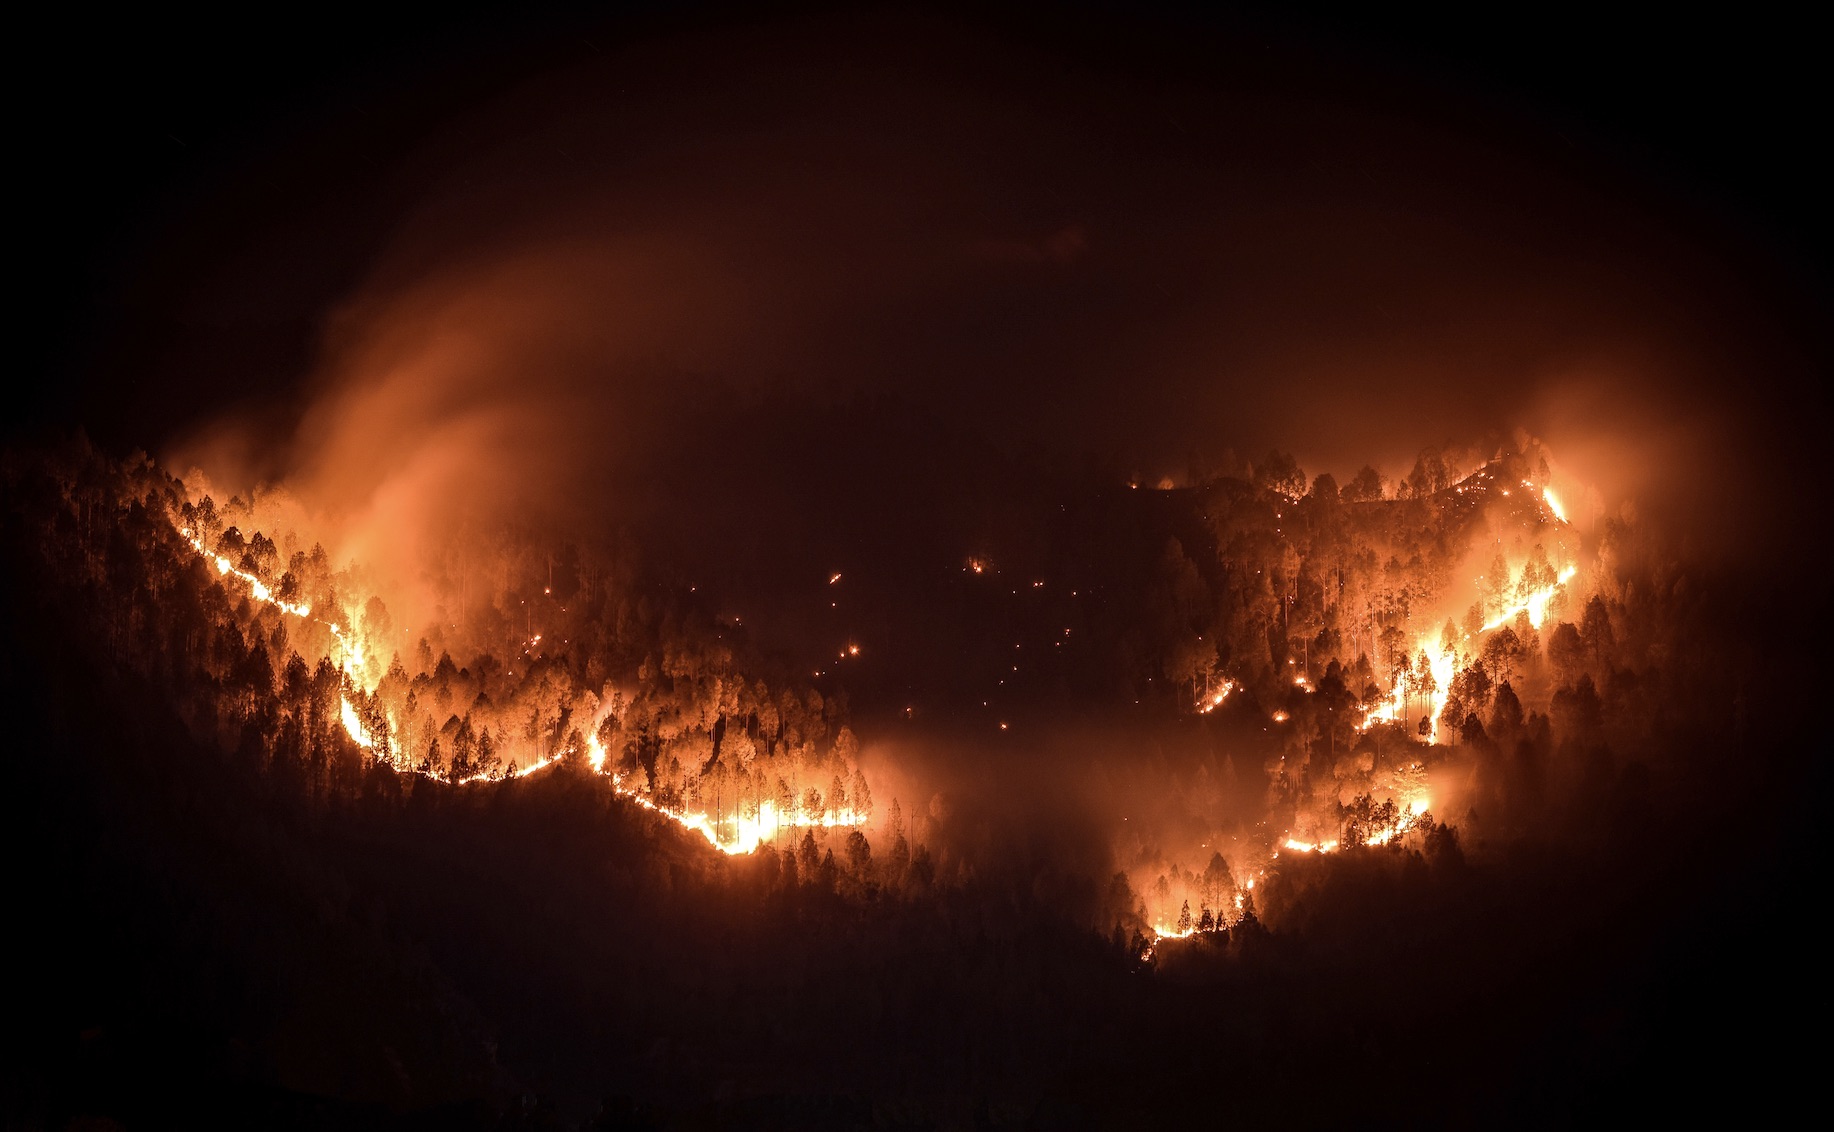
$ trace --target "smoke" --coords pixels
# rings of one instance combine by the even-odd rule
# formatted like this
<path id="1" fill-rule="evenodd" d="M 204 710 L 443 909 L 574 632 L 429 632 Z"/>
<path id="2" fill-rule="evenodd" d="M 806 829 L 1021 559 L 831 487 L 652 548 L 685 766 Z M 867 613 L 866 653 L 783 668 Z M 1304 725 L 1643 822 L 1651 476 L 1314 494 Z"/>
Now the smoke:
<path id="1" fill-rule="evenodd" d="M 719 577 L 755 609 L 774 561 L 868 577 L 959 557 L 964 492 L 1017 500 L 1033 488 L 988 461 L 963 469 L 965 450 L 1039 465 L 1096 453 L 1147 472 L 1180 474 L 1229 448 L 1251 457 L 1278 446 L 1343 482 L 1364 463 L 1404 475 L 1420 448 L 1540 437 L 1585 530 L 1632 498 L 1727 551 L 1747 541 L 1764 508 L 1742 508 L 1767 474 L 1748 460 L 1763 412 L 1722 392 L 1733 381 L 1776 390 L 1790 371 L 1767 370 L 1751 296 L 1618 169 L 1595 169 L 1520 121 L 1472 125 L 1426 91 L 1370 69 L 1267 66 L 1251 44 L 1220 45 L 1212 77 L 1156 76 L 941 20 L 881 14 L 635 41 L 466 109 L 409 148 L 383 179 L 406 207 L 361 285 L 326 316 L 321 354 L 289 420 L 220 419 L 180 443 L 174 460 L 232 484 L 281 486 L 327 537 L 332 556 L 373 570 L 401 620 L 429 615 L 428 569 L 462 532 L 502 526 L 625 534 L 690 577 Z M 1141 875 L 1251 819 L 1264 798 L 1260 770 L 1101 723 L 991 748 L 983 740 L 894 745 L 872 757 L 940 857 L 964 867 Z M 937 433 L 838 435 L 838 421 L 940 420 Z M 859 417 L 835 409 L 878 397 L 895 408 Z"/>
<path id="2" fill-rule="evenodd" d="M 1104 930 L 1136 919 L 1139 893 L 1175 863 L 1200 869 L 1213 851 L 1248 871 L 1261 863 L 1253 825 L 1266 809 L 1265 784 L 1257 768 L 1238 771 L 1234 757 L 1188 727 L 1145 725 L 1094 712 L 1025 713 L 1003 729 L 965 725 L 896 729 L 868 747 L 861 758 L 876 791 L 882 852 L 888 803 L 898 801 L 911 842 L 932 854 L 943 876 L 967 879 L 1012 896 L 1021 905 L 1041 907 Z M 1112 886 L 1116 873 L 1126 877 L 1130 891 Z"/>
<path id="3" fill-rule="evenodd" d="M 697 438 L 694 399 L 895 393 L 1022 452 L 1105 452 L 1154 475 L 1187 472 L 1192 451 L 1294 449 L 1309 469 L 1348 475 L 1367 461 L 1403 473 L 1418 450 L 1522 426 L 1578 453 L 1600 397 L 1611 402 L 1611 437 L 1668 435 L 1665 450 L 1574 461 L 1596 480 L 1647 491 L 1677 445 L 1699 453 L 1707 417 L 1682 402 L 1736 374 L 1737 357 L 1701 364 L 1702 346 L 1748 313 L 1711 258 L 1661 222 L 1618 170 L 1584 178 L 1521 124 L 1475 131 L 1396 75 L 1352 67 L 1335 74 L 1227 66 L 1243 45 L 1221 43 L 1215 81 L 1194 84 L 1098 65 L 1072 48 L 1017 44 L 993 30 L 924 17 L 876 15 L 660 36 L 551 72 L 460 112 L 406 150 L 381 181 L 406 206 L 361 286 L 328 315 L 320 362 L 287 429 L 224 421 L 179 445 L 182 456 L 246 459 L 229 477 L 280 480 L 346 520 L 348 553 L 413 555 L 426 526 L 460 507 L 473 514 L 655 514 L 682 503 L 652 481 L 722 464 Z M 728 482 L 775 474 L 769 467 L 729 470 Z"/>

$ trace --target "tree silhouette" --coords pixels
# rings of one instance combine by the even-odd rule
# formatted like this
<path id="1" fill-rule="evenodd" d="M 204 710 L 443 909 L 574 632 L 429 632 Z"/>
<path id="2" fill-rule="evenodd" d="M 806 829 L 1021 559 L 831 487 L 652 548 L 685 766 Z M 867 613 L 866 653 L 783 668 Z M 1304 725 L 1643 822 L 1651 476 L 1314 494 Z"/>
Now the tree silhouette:
<path id="1" fill-rule="evenodd" d="M 1385 488 L 1382 476 L 1372 467 L 1365 465 L 1342 490 L 1342 499 L 1346 502 L 1357 503 L 1379 501 L 1385 497 Z"/>
<path id="2" fill-rule="evenodd" d="M 1602 673 L 1609 667 L 1615 646 L 1615 634 L 1609 613 L 1602 598 L 1596 595 L 1589 599 L 1584 609 L 1579 632 L 1592 664 Z"/>
<path id="3" fill-rule="evenodd" d="M 1259 489 L 1276 493 L 1293 502 L 1299 499 L 1306 493 L 1306 478 L 1303 471 L 1290 455 L 1276 450 L 1271 450 L 1254 469 L 1254 485 Z"/>

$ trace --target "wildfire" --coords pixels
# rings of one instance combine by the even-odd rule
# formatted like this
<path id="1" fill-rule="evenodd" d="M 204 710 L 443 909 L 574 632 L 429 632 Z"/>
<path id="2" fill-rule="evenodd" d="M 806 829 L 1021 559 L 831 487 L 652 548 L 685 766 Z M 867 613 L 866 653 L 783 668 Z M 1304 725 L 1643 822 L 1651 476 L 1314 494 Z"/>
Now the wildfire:
<path id="1" fill-rule="evenodd" d="M 532 775 L 570 758 L 584 764 L 618 796 L 699 835 L 722 854 L 745 855 L 779 839 L 786 830 L 858 828 L 868 824 L 869 814 L 850 807 L 803 803 L 790 792 L 783 802 L 753 798 L 740 803 L 730 791 L 707 806 L 678 780 L 653 788 L 645 775 L 620 773 L 631 766 L 612 758 L 593 728 L 581 727 L 588 734 L 581 748 L 559 750 L 521 766 L 457 777 L 455 784 Z M 1368 793 L 1360 794 L 1356 820 L 1334 799 L 1325 805 L 1331 816 L 1313 812 L 1255 834 L 1247 857 L 1261 862 L 1233 873 L 1242 886 L 1231 900 L 1215 885 L 1208 899 L 1222 908 L 1202 910 L 1201 928 L 1192 922 L 1189 905 L 1196 902 L 1196 891 L 1175 923 L 1163 922 L 1164 902 L 1153 907 L 1153 940 L 1181 939 L 1239 922 L 1249 907 L 1241 894 L 1250 893 L 1282 854 L 1329 854 L 1360 846 L 1388 846 L 1428 822 L 1429 799 L 1421 791 L 1425 768 L 1418 764 L 1368 787 L 1386 800 L 1371 813 Z M 1570 564 L 1551 574 L 1539 545 L 1533 570 L 1519 566 L 1533 582 L 1553 581 L 1529 593 L 1494 576 L 1479 611 L 1496 613 L 1478 629 L 1468 628 L 1481 614 L 1473 614 L 1460 644 L 1456 627 L 1446 633 L 1416 634 L 1386 698 L 1364 707 L 1363 729 L 1382 721 L 1419 722 L 1419 735 L 1438 741 L 1441 715 L 1460 664 L 1472 663 L 1472 638 L 1507 625 L 1522 614 L 1539 629 L 1554 598 L 1579 572 Z M 363 634 L 377 629 L 347 609 L 324 610 L 334 621 L 315 616 L 309 604 L 281 599 L 259 576 L 212 552 L 194 530 L 181 526 L 180 534 L 222 577 L 236 577 L 255 601 L 325 627 L 335 645 L 329 651 L 345 679 L 346 695 L 339 697 L 339 723 L 356 747 L 404 774 L 416 774 L 445 786 L 453 779 L 410 765 L 394 719 L 372 693 L 382 682 L 380 663 L 371 672 Z M 1193 691 L 1194 711 L 1207 715 L 1223 705 L 1240 685 L 1224 678 Z M 1292 705 L 1317 691 L 1305 668 L 1288 659 Z M 1538 494 L 1555 520 L 1566 523 L 1566 511 L 1552 489 L 1521 482 L 1530 499 Z M 976 575 L 1002 573 L 988 558 L 966 557 L 961 570 Z M 863 655 L 859 643 L 843 640 L 835 658 L 843 663 Z M 542 635 L 533 633 L 521 646 L 527 654 L 542 644 Z M 1270 712 L 1274 724 L 1292 722 L 1288 710 Z M 386 659 L 387 646 L 372 635 L 371 648 Z M 843 577 L 834 570 L 826 581 L 833 588 Z M 998 730 L 1008 732 L 1009 722 L 995 718 Z M 1046 581 L 1033 578 L 1030 588 L 1043 589 Z"/>
<path id="2" fill-rule="evenodd" d="M 1357 844 L 1368 846 L 1387 845 L 1417 828 L 1430 809 L 1430 800 L 1425 791 L 1405 791 L 1397 799 L 1398 816 L 1388 825 L 1361 832 Z M 1247 907 L 1247 894 L 1251 894 L 1266 874 L 1265 867 L 1252 869 L 1240 882 L 1240 888 L 1225 906 L 1214 913 L 1215 930 L 1224 930 L 1240 920 Z M 1188 938 L 1204 931 L 1200 921 L 1190 920 L 1188 903 L 1175 924 L 1157 919 L 1150 927 L 1151 936 L 1142 958 L 1152 959 L 1157 945 L 1167 940 Z M 1305 839 L 1289 833 L 1281 837 L 1267 857 L 1269 864 L 1277 860 L 1282 852 L 1310 854 L 1331 854 L 1343 848 L 1343 840 L 1336 838 Z"/>
<path id="3" fill-rule="evenodd" d="M 759 804 L 755 818 L 736 813 L 730 818 L 711 817 L 704 812 L 680 810 L 659 803 L 636 790 L 627 788 L 617 774 L 607 774 L 607 755 L 595 733 L 584 752 L 565 751 L 539 758 L 524 767 L 512 767 L 504 777 L 523 778 L 578 753 L 596 774 L 608 778 L 615 794 L 704 836 L 713 847 L 729 855 L 744 855 L 773 840 L 784 830 L 803 828 L 852 828 L 867 825 L 868 815 L 847 806 L 808 814 L 798 806 L 788 811 L 767 800 Z M 366 664 L 366 653 L 357 634 L 331 622 L 313 618 L 310 606 L 278 598 L 257 576 L 239 569 L 226 558 L 211 553 L 194 531 L 180 527 L 180 535 L 224 576 L 234 576 L 248 586 L 252 598 L 289 614 L 325 625 L 341 650 L 340 671 L 354 683 L 361 683 L 361 672 Z M 389 739 L 387 750 L 398 750 L 391 721 L 384 721 L 389 734 L 377 734 L 367 725 L 348 696 L 339 697 L 341 726 L 358 748 L 377 756 L 381 739 Z M 397 773 L 420 775 L 432 781 L 444 781 L 391 757 L 387 760 Z M 491 774 L 479 773 L 457 780 L 458 785 L 490 780 Z M 861 654 L 858 644 L 848 644 L 842 658 Z M 539 634 L 528 645 L 540 642 Z"/>
<path id="4" fill-rule="evenodd" d="M 374 742 L 362 724 L 353 707 L 347 698 L 340 699 L 342 725 L 353 741 L 366 750 L 373 750 Z"/>
<path id="5" fill-rule="evenodd" d="M 210 552 L 196 532 L 186 528 L 180 528 L 180 535 L 224 576 L 234 576 L 248 586 L 253 599 L 303 619 L 311 618 L 312 610 L 308 604 L 291 602 L 276 596 L 269 587 L 256 576 L 238 568 L 226 558 Z M 336 624 L 318 619 L 340 644 L 343 654 L 339 669 L 354 681 L 365 664 L 364 650 L 354 634 L 347 634 Z M 377 739 L 363 723 L 348 697 L 340 697 L 340 717 L 342 725 L 349 736 L 362 750 L 374 752 Z"/>
<path id="6" fill-rule="evenodd" d="M 1430 801 L 1425 793 L 1416 793 L 1399 808 L 1399 813 L 1390 824 L 1361 833 L 1361 844 L 1373 846 L 1385 845 L 1415 828 L 1430 810 Z M 1283 849 L 1304 853 L 1331 853 L 1342 847 L 1339 839 L 1321 839 L 1317 841 L 1307 841 L 1289 836 L 1282 843 Z"/>
<path id="7" fill-rule="evenodd" d="M 1441 714 L 1458 666 L 1458 657 L 1446 647 L 1446 642 L 1435 636 L 1421 635 L 1416 637 L 1410 656 L 1424 657 L 1430 682 L 1413 671 L 1398 673 L 1389 699 L 1368 709 L 1358 729 L 1365 730 L 1377 722 L 1405 721 L 1410 717 L 1409 706 L 1414 699 L 1424 700 L 1424 715 L 1431 721 L 1427 729 L 1432 741 L 1438 741 Z M 1561 589 L 1578 574 L 1577 566 L 1569 565 L 1560 570 L 1552 584 L 1539 588 L 1507 606 L 1482 625 L 1479 631 L 1487 633 L 1507 625 L 1519 614 L 1526 613 L 1531 624 L 1538 629 L 1545 623 L 1549 606 Z"/>
<path id="8" fill-rule="evenodd" d="M 1537 590 L 1507 608 L 1495 618 L 1483 625 L 1483 631 L 1489 631 L 1504 625 L 1513 619 L 1519 613 L 1526 612 L 1532 625 L 1537 629 L 1541 628 L 1545 620 L 1548 606 L 1560 587 L 1577 575 L 1577 567 L 1569 566 L 1560 572 L 1555 584 Z"/>
<path id="9" fill-rule="evenodd" d="M 1208 714 L 1220 706 L 1235 689 L 1236 685 L 1233 681 L 1226 680 L 1201 698 L 1197 706 L 1197 711 L 1201 714 Z M 1066 629 L 1066 634 L 1070 631 Z"/>
<path id="10" fill-rule="evenodd" d="M 1329 840 L 1318 842 L 1308 842 L 1290 837 L 1283 842 L 1283 848 L 1297 852 L 1312 853 L 1316 852 L 1327 853 L 1336 850 L 1340 843 L 1336 840 Z"/>
<path id="11" fill-rule="evenodd" d="M 866 825 L 867 816 L 851 808 L 842 808 L 817 814 L 806 814 L 799 808 L 787 812 L 769 800 L 760 803 L 755 818 L 737 814 L 728 819 L 715 818 L 702 811 L 679 810 L 659 803 L 639 792 L 625 787 L 620 776 L 613 774 L 609 776 L 615 794 L 700 834 L 716 849 L 729 855 L 745 855 L 774 840 L 785 829 L 808 828 L 851 828 Z M 587 760 L 596 772 L 603 773 L 607 754 L 595 735 L 588 740 Z"/>
<path id="12" fill-rule="evenodd" d="M 1543 497 L 1551 512 L 1562 522 L 1570 522 L 1563 506 L 1554 492 L 1551 488 L 1543 488 Z"/>
<path id="13" fill-rule="evenodd" d="M 232 575 L 249 585 L 256 599 L 300 617 L 309 617 L 311 612 L 310 606 L 285 601 L 274 596 L 269 588 L 254 575 L 238 568 L 228 559 L 210 552 L 195 532 L 182 528 L 180 533 L 207 561 L 213 563 L 220 575 Z"/>
<path id="14" fill-rule="evenodd" d="M 1360 727 L 1365 730 L 1376 721 L 1405 721 L 1408 717 L 1408 701 L 1414 698 L 1425 699 L 1425 716 L 1431 720 L 1429 731 L 1436 742 L 1440 717 L 1454 675 L 1456 664 L 1455 657 L 1443 649 L 1439 642 L 1422 637 L 1416 643 L 1416 655 L 1423 655 L 1427 662 L 1426 668 L 1433 680 L 1429 686 L 1406 676 L 1397 680 L 1391 699 L 1371 710 Z"/>

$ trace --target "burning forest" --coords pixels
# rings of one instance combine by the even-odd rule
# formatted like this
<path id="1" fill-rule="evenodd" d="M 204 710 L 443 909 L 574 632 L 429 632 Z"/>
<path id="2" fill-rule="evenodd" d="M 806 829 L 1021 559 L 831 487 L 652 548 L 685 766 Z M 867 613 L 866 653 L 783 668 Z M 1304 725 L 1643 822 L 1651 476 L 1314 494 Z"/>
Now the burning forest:
<path id="1" fill-rule="evenodd" d="M 1030 862 L 1016 879 L 1001 837 L 976 842 L 951 811 L 977 804 L 931 766 L 898 764 L 903 747 L 945 742 L 920 730 L 914 707 L 868 723 L 884 750 L 864 750 L 837 682 L 765 653 L 689 588 L 662 585 L 629 562 L 504 531 L 432 590 L 434 621 L 401 626 L 358 564 L 336 565 L 259 494 L 217 502 L 203 483 L 179 481 L 142 456 L 118 462 L 78 445 L 13 465 L 7 483 L 21 546 L 37 547 L 20 581 L 123 674 L 166 701 L 208 775 L 227 775 L 297 820 L 355 822 L 387 845 L 437 814 L 464 825 L 480 806 L 540 813 L 554 790 L 644 846 L 618 867 L 640 890 L 659 881 L 646 862 L 672 858 L 664 890 L 688 883 L 718 921 L 772 900 L 795 919 L 866 916 L 881 932 L 915 916 L 998 936 L 1041 911 L 1117 973 L 1242 964 L 1332 898 L 1330 858 L 1426 887 L 1469 884 L 1468 852 L 1505 860 L 1520 846 L 1562 836 L 1630 782 L 1667 736 L 1646 724 L 1650 682 L 1684 677 L 1668 601 L 1639 606 L 1621 563 L 1649 554 L 1635 525 L 1612 521 L 1589 547 L 1550 503 L 1549 457 L 1533 445 L 1496 454 L 1462 474 L 1430 450 L 1396 488 L 1367 471 L 1346 491 L 1322 474 L 1296 498 L 1266 474 L 1292 461 L 1275 453 L 1249 479 L 1222 478 L 1148 498 L 1122 487 L 1110 501 L 1184 524 L 1202 569 L 1175 536 L 1139 561 L 1115 555 L 1106 570 L 1143 573 L 1118 621 L 1102 617 L 1114 578 L 1078 557 L 1057 564 L 1090 599 L 1063 636 L 1094 638 L 1094 654 L 1050 657 L 1056 690 L 1018 689 L 970 717 L 1010 713 L 1039 738 L 1049 768 L 991 777 L 982 806 L 1035 774 L 1056 775 L 1061 796 L 1041 820 L 1110 826 L 1107 875 Z M 1103 638 L 1120 628 L 1145 654 L 1122 671 L 1137 722 L 1098 755 L 1078 748 L 1077 686 L 1114 679 L 1104 661 L 1131 649 Z M 1092 776 L 1112 783 L 1143 739 L 1183 748 L 1105 802 L 1079 792 Z M 1064 582 L 1036 563 L 1002 634 L 1046 636 L 1033 595 Z M 949 584 L 998 591 L 1006 572 L 990 560 Z M 963 748 L 1014 736 L 1004 719 Z M 1024 667 L 1010 663 L 986 693 L 997 697 Z M 1672 658 L 1667 672 L 1634 667 L 1635 656 Z"/>
<path id="2" fill-rule="evenodd" d="M 7 1119 L 24 1127 L 885 1128 L 1561 1124 L 1695 1111 L 1679 1080 L 1766 1112 L 1801 1057 L 1741 1049 L 1806 965 L 1781 932 L 1813 841 L 1809 654 L 1827 613 L 1801 413 L 1775 419 L 1818 356 L 1770 262 L 1604 158 L 1474 95 L 1479 130 L 1369 42 L 1166 13 L 1089 27 L 891 13 L 594 24 L 576 59 L 546 25 L 377 57 L 376 118 L 257 116 L 272 145 L 159 172 L 90 251 L 111 298 L 80 318 L 88 341 L 7 430 L 0 594 L 14 769 L 9 841 L 32 986 L 13 1018 Z"/>

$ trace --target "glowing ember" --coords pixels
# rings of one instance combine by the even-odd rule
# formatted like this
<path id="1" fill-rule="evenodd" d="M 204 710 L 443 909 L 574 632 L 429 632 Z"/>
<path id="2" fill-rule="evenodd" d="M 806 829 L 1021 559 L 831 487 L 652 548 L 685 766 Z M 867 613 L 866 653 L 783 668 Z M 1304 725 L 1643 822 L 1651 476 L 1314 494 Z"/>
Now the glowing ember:
<path id="1" fill-rule="evenodd" d="M 1225 680 L 1198 701 L 1197 711 L 1202 714 L 1208 714 L 1220 706 L 1235 689 L 1236 685 L 1233 681 Z M 1066 634 L 1070 631 L 1066 629 Z"/>

